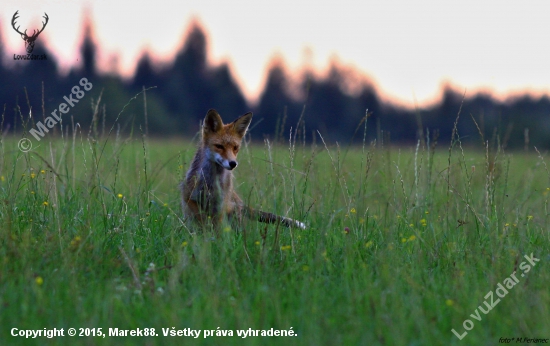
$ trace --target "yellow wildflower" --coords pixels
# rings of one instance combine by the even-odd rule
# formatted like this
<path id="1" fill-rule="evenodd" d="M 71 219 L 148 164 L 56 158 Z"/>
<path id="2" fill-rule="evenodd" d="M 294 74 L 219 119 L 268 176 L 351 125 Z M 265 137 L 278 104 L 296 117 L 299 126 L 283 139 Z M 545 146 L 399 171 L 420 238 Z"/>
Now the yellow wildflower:
<path id="1" fill-rule="evenodd" d="M 39 276 L 38 275 L 35 279 L 35 283 L 39 286 L 41 286 L 43 283 L 43 278 Z"/>
<path id="2" fill-rule="evenodd" d="M 182 248 L 187 246 L 188 244 L 188 242 L 187 241 L 183 241 L 181 245 Z"/>
<path id="3" fill-rule="evenodd" d="M 74 249 L 78 247 L 81 241 L 81 237 L 80 236 L 76 236 L 73 240 L 71 240 L 70 244 L 71 248 L 73 248 Z"/>
<path id="4" fill-rule="evenodd" d="M 452 306 L 454 305 L 454 301 L 450 299 L 447 299 L 445 302 L 447 306 Z"/>
<path id="5" fill-rule="evenodd" d="M 44 205 L 42 206 L 47 206 L 50 204 L 46 201 L 45 200 L 42 204 Z"/>
<path id="6" fill-rule="evenodd" d="M 371 241 L 368 241 L 365 245 L 366 248 L 370 248 L 373 244 L 373 243 L 372 239 Z"/>
<path id="7" fill-rule="evenodd" d="M 117 196 L 119 198 L 123 198 L 123 195 L 119 193 Z"/>
<path id="8" fill-rule="evenodd" d="M 285 246 L 281 246 L 281 250 L 284 251 L 290 250 L 292 248 L 291 245 L 287 245 Z"/>
<path id="9" fill-rule="evenodd" d="M 413 241 L 417 238 L 416 237 L 415 235 L 411 235 L 408 239 L 408 241 Z"/>

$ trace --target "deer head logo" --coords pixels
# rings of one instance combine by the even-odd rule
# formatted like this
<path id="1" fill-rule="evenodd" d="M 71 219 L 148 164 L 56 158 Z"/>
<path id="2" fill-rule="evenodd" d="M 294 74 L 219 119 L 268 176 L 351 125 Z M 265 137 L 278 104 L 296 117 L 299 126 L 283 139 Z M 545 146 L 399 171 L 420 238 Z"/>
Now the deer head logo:
<path id="1" fill-rule="evenodd" d="M 16 21 L 18 17 L 18 11 L 16 11 L 16 12 L 12 18 L 12 26 L 17 33 L 19 33 L 25 42 L 25 47 L 28 54 L 32 53 L 34 46 L 35 41 L 41 32 L 43 31 L 47 24 L 49 19 L 48 15 L 46 13 L 43 17 L 45 20 L 45 22 L 42 22 L 43 26 L 42 29 L 38 30 L 33 30 L 33 34 L 30 36 L 27 35 L 27 31 L 26 29 L 23 33 L 19 31 L 19 25 L 16 29 Z"/>

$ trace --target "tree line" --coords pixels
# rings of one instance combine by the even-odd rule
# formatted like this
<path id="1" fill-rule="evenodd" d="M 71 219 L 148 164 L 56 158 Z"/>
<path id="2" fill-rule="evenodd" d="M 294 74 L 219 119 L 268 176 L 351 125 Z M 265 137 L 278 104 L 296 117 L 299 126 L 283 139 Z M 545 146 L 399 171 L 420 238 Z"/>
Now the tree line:
<path id="1" fill-rule="evenodd" d="M 429 107 L 410 109 L 397 106 L 382 100 L 373 85 L 364 81 L 351 92 L 346 86 L 353 73 L 335 64 L 331 66 L 328 76 L 320 77 L 306 72 L 299 85 L 292 85 L 283 64 L 272 64 L 265 85 L 257 104 L 250 106 L 235 82 L 227 65 L 212 66 L 208 64 L 206 35 L 200 26 L 193 26 L 172 63 L 165 65 L 155 64 L 149 53 L 143 53 L 131 78 L 125 79 L 115 73 L 99 73 L 96 64 L 97 45 L 92 38 L 90 25 L 86 26 L 80 50 L 80 65 L 71 69 L 68 74 L 61 74 L 59 65 L 39 41 L 33 54 L 46 54 L 47 60 L 14 62 L 5 60 L 0 66 L 0 100 L 2 108 L 2 133 L 18 132 L 49 115 L 83 76 L 93 83 L 93 89 L 70 114 L 64 116 L 63 126 L 73 126 L 77 123 L 92 135 L 99 135 L 109 130 L 117 118 L 116 131 L 140 131 L 152 136 L 194 136 L 198 130 L 199 123 L 209 108 L 216 108 L 227 120 L 252 110 L 255 114 L 251 130 L 254 139 L 270 138 L 275 141 L 287 141 L 292 127 L 292 133 L 301 136 L 300 140 L 313 141 L 318 130 L 326 140 L 359 143 L 363 140 L 365 128 L 367 140 L 387 144 L 411 144 L 428 140 L 450 141 L 453 135 L 464 143 L 493 143 L 510 148 L 539 147 L 550 148 L 550 99 L 546 96 L 535 98 L 527 95 L 504 101 L 498 101 L 486 94 L 464 95 L 450 88 L 446 88 L 440 101 Z M 0 44 L 0 56 L 11 56 Z M 145 88 L 152 88 L 136 97 Z M 28 117 L 32 108 L 32 118 Z"/>

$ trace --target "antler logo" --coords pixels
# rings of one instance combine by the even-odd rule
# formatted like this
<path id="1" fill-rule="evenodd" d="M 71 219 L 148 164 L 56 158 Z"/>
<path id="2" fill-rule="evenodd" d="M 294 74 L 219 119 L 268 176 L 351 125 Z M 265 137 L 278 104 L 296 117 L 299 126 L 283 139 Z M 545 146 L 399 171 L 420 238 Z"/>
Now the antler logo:
<path id="1" fill-rule="evenodd" d="M 26 51 L 30 54 L 33 51 L 35 42 L 40 33 L 43 31 L 47 24 L 49 19 L 48 15 L 46 13 L 43 17 L 45 20 L 45 22 L 42 22 L 43 26 L 42 29 L 38 30 L 39 31 L 33 30 L 33 34 L 30 36 L 27 35 L 27 31 L 26 29 L 23 33 L 19 31 L 19 25 L 16 29 L 16 21 L 18 17 L 18 12 L 17 10 L 12 19 L 12 26 L 17 33 L 19 33 L 25 42 Z"/>

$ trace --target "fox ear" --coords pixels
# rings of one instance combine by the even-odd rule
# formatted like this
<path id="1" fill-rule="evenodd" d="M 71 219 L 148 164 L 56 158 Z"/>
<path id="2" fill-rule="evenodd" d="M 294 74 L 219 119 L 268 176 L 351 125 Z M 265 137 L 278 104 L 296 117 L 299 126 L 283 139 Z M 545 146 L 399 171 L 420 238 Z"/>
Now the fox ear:
<path id="1" fill-rule="evenodd" d="M 223 126 L 223 123 L 221 117 L 217 111 L 213 109 L 210 109 L 207 113 L 207 114 L 204 120 L 203 127 L 203 132 L 206 133 L 215 133 L 221 130 Z"/>
<path id="2" fill-rule="evenodd" d="M 242 138 L 245 134 L 251 122 L 252 116 L 253 116 L 252 112 L 248 112 L 237 119 L 232 123 L 233 128 L 236 133 Z"/>

